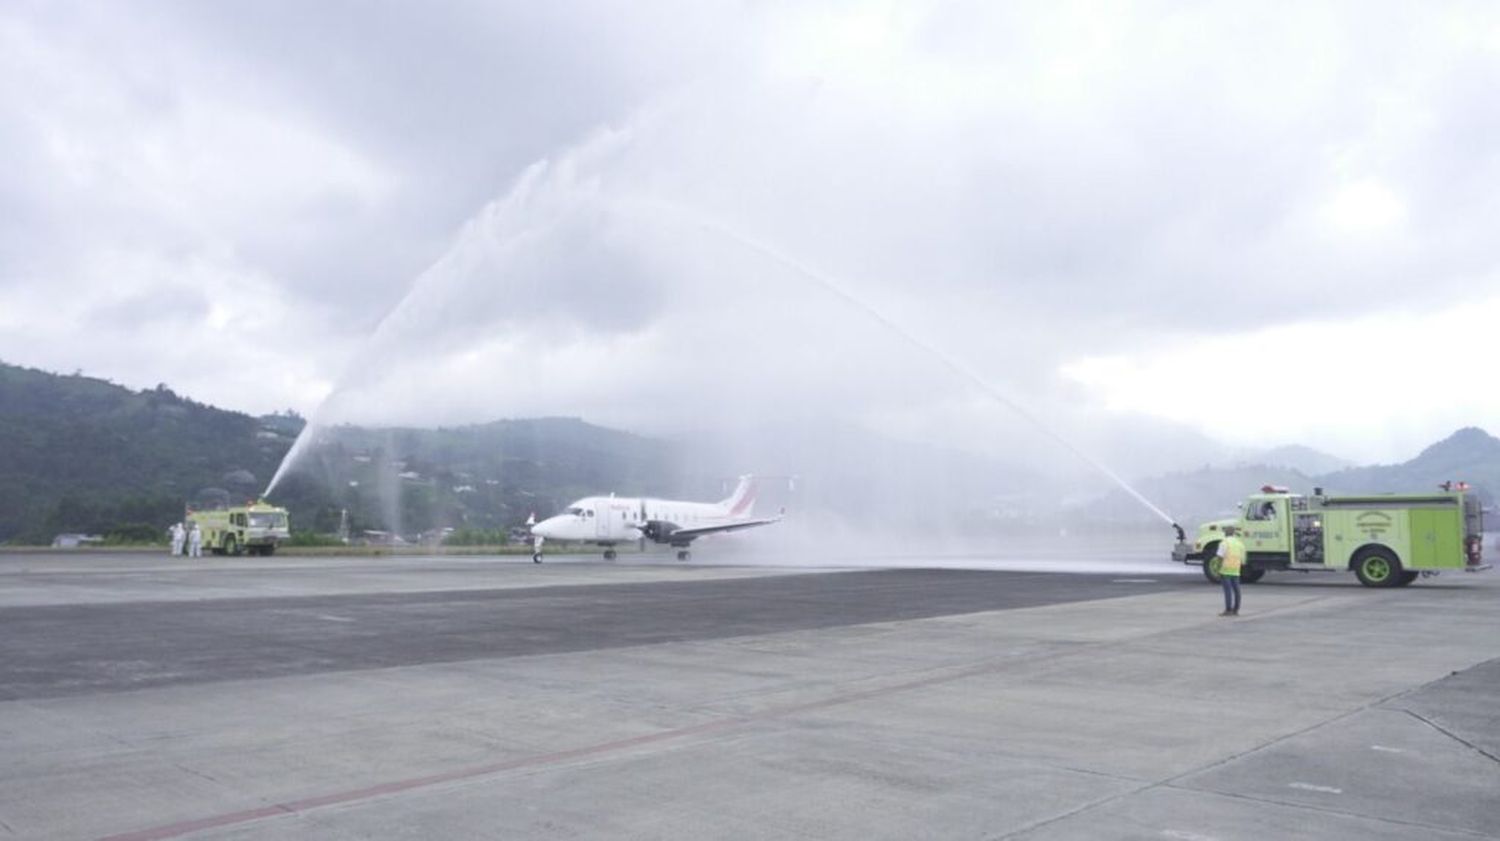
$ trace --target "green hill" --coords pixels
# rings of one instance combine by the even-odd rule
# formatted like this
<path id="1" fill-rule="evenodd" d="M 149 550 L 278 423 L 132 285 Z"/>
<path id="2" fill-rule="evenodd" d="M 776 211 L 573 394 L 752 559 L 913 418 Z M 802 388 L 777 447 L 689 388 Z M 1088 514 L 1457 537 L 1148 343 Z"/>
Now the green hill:
<path id="1" fill-rule="evenodd" d="M 250 478 L 267 476 L 291 442 L 287 437 L 263 432 L 256 418 L 206 406 L 178 396 L 164 386 L 137 392 L 98 379 L 76 375 L 65 376 L 0 364 L 0 541 L 48 542 L 59 531 L 84 531 L 142 538 L 158 536 L 167 524 L 178 519 L 189 496 L 201 488 L 228 486 L 227 491 L 255 493 Z"/>
<path id="2" fill-rule="evenodd" d="M 352 530 L 378 529 L 410 535 L 451 527 L 490 541 L 534 513 L 544 517 L 580 496 L 601 493 L 707 499 L 723 494 L 725 479 L 743 471 L 796 478 L 796 506 L 893 528 L 934 530 L 987 517 L 1002 525 L 1031 520 L 1069 524 L 1143 524 L 1152 520 L 1146 508 L 1122 492 L 1079 500 L 1023 469 L 930 445 L 895 442 L 858 429 L 797 426 L 657 440 L 565 418 L 543 418 L 434 429 L 337 427 L 321 430 L 307 453 L 275 490 L 271 500 L 290 509 L 295 530 L 333 533 L 346 510 Z M 59 532 L 86 532 L 125 540 L 160 539 L 186 506 L 252 498 L 261 492 L 304 425 L 294 413 L 255 417 L 195 403 L 162 386 L 138 392 L 95 378 L 54 374 L 0 364 L 0 543 L 47 544 Z M 1420 491 L 1451 479 L 1470 481 L 1488 505 L 1500 486 L 1500 441 L 1477 428 L 1460 430 L 1403 464 L 1350 468 L 1313 476 L 1287 464 L 1314 465 L 1320 455 L 1292 447 L 1261 454 L 1267 461 L 1174 474 L 1135 483 L 1143 494 L 1188 525 L 1228 513 L 1249 493 L 1267 482 L 1309 493 L 1317 485 L 1334 492 Z M 783 504 L 765 493 L 767 506 Z"/>
<path id="3" fill-rule="evenodd" d="M 1351 468 L 1326 474 L 1317 479 L 1329 492 L 1369 492 L 1415 490 L 1430 490 L 1447 481 L 1468 481 L 1488 505 L 1494 503 L 1496 493 L 1500 491 L 1500 441 L 1482 429 L 1467 427 L 1428 447 L 1414 458 L 1401 464 Z"/>
<path id="4" fill-rule="evenodd" d="M 1229 468 L 1210 467 L 1140 481 L 1141 492 L 1188 525 L 1215 518 L 1230 516 L 1246 496 L 1266 484 L 1285 486 L 1298 493 L 1310 493 L 1319 486 L 1331 494 L 1350 493 L 1416 492 L 1434 489 L 1446 481 L 1468 481 L 1484 504 L 1491 507 L 1500 488 L 1500 440 L 1477 428 L 1469 426 L 1428 447 L 1411 460 L 1398 464 L 1348 468 L 1311 476 L 1293 468 L 1257 463 L 1240 465 Z M 1140 506 L 1130 507 L 1128 497 L 1117 491 L 1108 498 L 1111 508 L 1130 512 L 1130 518 L 1139 520 L 1148 517 Z"/>
<path id="5" fill-rule="evenodd" d="M 291 413 L 257 417 L 207 406 L 179 396 L 164 386 L 138 392 L 93 377 L 59 375 L 0 363 L 0 543 L 45 544 L 62 532 L 83 532 L 133 540 L 158 539 L 187 506 L 246 499 L 259 495 L 302 428 L 303 420 Z M 347 509 L 353 529 L 377 528 L 410 534 L 445 527 L 495 532 L 523 522 L 529 513 L 549 514 L 573 498 L 608 488 L 669 495 L 683 489 L 673 484 L 672 449 L 668 444 L 561 417 L 430 430 L 341 427 L 323 431 L 305 459 L 283 481 L 271 500 L 290 509 L 294 529 L 332 532 Z"/>

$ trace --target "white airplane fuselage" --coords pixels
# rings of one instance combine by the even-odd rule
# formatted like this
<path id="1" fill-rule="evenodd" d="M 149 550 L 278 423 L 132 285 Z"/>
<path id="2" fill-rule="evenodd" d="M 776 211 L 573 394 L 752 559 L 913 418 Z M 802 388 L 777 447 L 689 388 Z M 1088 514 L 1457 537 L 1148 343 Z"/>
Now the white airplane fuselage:
<path id="1" fill-rule="evenodd" d="M 742 477 L 733 495 L 723 501 L 712 503 L 639 497 L 596 496 L 586 497 L 571 503 L 563 513 L 544 519 L 531 527 L 531 533 L 537 539 L 534 560 L 540 560 L 542 542 L 546 540 L 597 544 L 607 547 L 644 539 L 685 550 L 694 539 L 709 534 L 738 530 L 774 522 L 779 518 L 753 519 L 754 491 L 752 477 Z M 605 557 L 614 557 L 611 550 Z M 685 559 L 685 551 L 678 556 Z"/>
<path id="2" fill-rule="evenodd" d="M 646 498 L 610 497 L 593 496 L 584 498 L 570 504 L 565 512 L 538 522 L 531 530 L 532 534 L 551 540 L 608 544 L 634 541 L 642 537 L 642 529 L 651 521 L 672 523 L 682 528 L 732 524 L 745 517 L 733 515 L 719 504 Z"/>

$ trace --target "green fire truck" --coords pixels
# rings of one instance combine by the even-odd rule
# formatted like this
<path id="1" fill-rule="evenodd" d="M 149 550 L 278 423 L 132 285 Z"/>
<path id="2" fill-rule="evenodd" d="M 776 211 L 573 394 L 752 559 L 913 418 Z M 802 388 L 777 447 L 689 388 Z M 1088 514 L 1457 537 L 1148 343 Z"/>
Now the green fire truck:
<path id="1" fill-rule="evenodd" d="M 244 505 L 189 512 L 187 516 L 188 525 L 197 524 L 201 532 L 203 547 L 216 555 L 238 555 L 245 552 L 266 556 L 273 554 L 280 542 L 290 537 L 288 513 L 285 509 L 258 500 Z"/>
<path id="2" fill-rule="evenodd" d="M 1304 571 L 1353 571 L 1363 585 L 1373 587 L 1401 587 L 1422 576 L 1449 570 L 1479 571 L 1490 567 L 1482 563 L 1483 513 L 1480 502 L 1463 483 L 1448 482 L 1431 494 L 1328 495 L 1318 488 L 1309 496 L 1290 493 L 1286 488 L 1266 486 L 1248 498 L 1237 517 L 1202 524 L 1191 545 L 1180 539 L 1172 554 L 1175 561 L 1202 565 L 1204 576 L 1213 583 L 1219 580 L 1218 548 L 1226 526 L 1236 526 L 1248 552 L 1240 579 L 1251 584 L 1273 570 Z"/>

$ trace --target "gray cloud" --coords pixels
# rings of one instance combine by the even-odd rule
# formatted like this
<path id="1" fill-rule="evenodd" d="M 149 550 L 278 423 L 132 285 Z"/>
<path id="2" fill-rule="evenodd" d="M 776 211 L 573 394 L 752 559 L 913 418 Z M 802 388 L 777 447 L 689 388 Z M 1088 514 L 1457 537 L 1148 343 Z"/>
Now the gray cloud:
<path id="1" fill-rule="evenodd" d="M 572 414 L 647 427 L 680 428 L 731 417 L 837 413 L 905 428 L 950 424 L 981 446 L 996 417 L 973 424 L 975 386 L 916 344 L 926 343 L 1047 416 L 1087 429 L 1102 410 L 1057 373 L 1066 361 L 1186 345 L 1223 332 L 1416 308 L 1434 310 L 1500 294 L 1492 255 L 1500 171 L 1493 145 L 1500 17 L 1486 6 L 1318 5 L 1267 10 L 1153 6 L 920 4 L 885 10 L 850 5 L 609 4 L 151 4 L 18 5 L 0 15 L 0 143 L 13 166 L 0 175 L 0 358 L 68 370 L 79 367 L 143 386 L 166 379 L 189 394 L 254 410 L 312 405 L 336 388 L 329 412 L 359 420 L 439 423 L 526 414 Z M 182 313 L 206 360 L 255 358 L 287 374 L 274 394 L 202 375 L 162 348 L 148 302 L 202 300 Z M 37 283 L 90 306 L 54 311 Z M 837 291 L 853 294 L 900 327 L 882 326 Z M 96 337 L 76 335 L 90 317 L 116 325 Z"/>

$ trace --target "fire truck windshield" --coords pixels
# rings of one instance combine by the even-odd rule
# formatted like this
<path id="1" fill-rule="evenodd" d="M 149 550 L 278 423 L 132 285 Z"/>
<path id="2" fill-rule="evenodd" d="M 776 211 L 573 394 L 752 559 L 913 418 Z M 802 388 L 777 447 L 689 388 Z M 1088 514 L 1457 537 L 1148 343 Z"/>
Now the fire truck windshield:
<path id="1" fill-rule="evenodd" d="M 248 517 L 250 528 L 285 528 L 287 524 L 286 514 L 278 512 L 251 512 Z"/>

